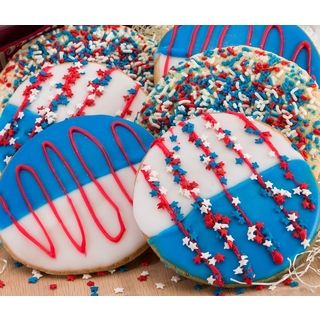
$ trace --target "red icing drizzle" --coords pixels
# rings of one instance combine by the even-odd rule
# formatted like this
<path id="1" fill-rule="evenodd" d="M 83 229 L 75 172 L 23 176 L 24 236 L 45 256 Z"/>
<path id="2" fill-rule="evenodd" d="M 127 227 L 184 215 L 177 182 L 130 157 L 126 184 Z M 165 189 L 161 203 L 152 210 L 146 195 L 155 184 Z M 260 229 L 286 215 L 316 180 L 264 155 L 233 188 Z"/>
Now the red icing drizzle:
<path id="1" fill-rule="evenodd" d="M 179 26 L 174 26 L 172 32 L 171 38 L 170 41 L 168 48 L 167 54 L 164 67 L 164 74 L 165 76 L 168 72 L 169 66 L 169 62 L 172 48 L 174 44 L 177 34 Z"/>
<path id="2" fill-rule="evenodd" d="M 223 238 L 239 261 L 242 255 L 239 249 L 234 242 L 228 240 L 229 233 L 227 229 L 218 229 L 217 231 L 222 238 Z M 174 153 L 167 148 L 163 141 L 163 139 L 159 138 L 153 143 L 158 146 L 163 153 L 165 157 L 171 157 Z M 179 183 L 182 188 L 185 188 L 189 186 L 194 187 L 198 186 L 197 182 L 192 182 L 188 180 L 184 175 L 181 175 L 177 170 L 177 174 L 179 174 L 180 181 Z M 207 210 L 209 211 L 203 216 L 206 226 L 209 221 L 209 224 L 214 224 L 217 222 L 215 214 L 211 210 Z M 247 277 L 247 276 L 244 272 L 242 275 L 245 281 L 249 284 L 251 284 L 251 279 Z M 191 197 L 196 201 L 198 196 L 192 190 L 190 193 Z M 222 219 L 230 219 L 227 217 L 222 217 Z"/>
<path id="3" fill-rule="evenodd" d="M 307 70 L 310 75 L 311 71 L 311 65 L 312 57 L 311 46 L 309 42 L 307 41 L 303 41 L 297 46 L 292 56 L 291 60 L 294 62 L 296 61 L 298 56 L 302 50 L 303 49 L 305 49 L 307 53 Z"/>
<path id="4" fill-rule="evenodd" d="M 123 118 L 127 115 L 129 115 L 133 112 L 130 109 L 134 100 L 138 94 L 141 87 L 142 86 L 138 83 L 137 82 L 134 88 L 135 92 L 135 93 L 125 97 L 126 103 L 120 115 L 121 118 Z"/>
<path id="5" fill-rule="evenodd" d="M 278 54 L 283 57 L 284 45 L 284 33 L 281 25 L 268 25 L 265 29 L 262 35 L 260 46 L 261 49 L 264 49 L 270 32 L 272 29 L 276 29 L 279 34 L 279 41 L 280 45 Z M 308 41 L 302 41 L 296 47 L 291 59 L 294 62 L 296 62 L 298 56 L 302 49 L 306 49 L 307 55 L 307 70 L 310 75 L 311 73 L 311 67 L 312 55 L 311 46 Z M 164 70 L 164 75 L 166 75 L 168 71 L 169 63 L 171 53 L 177 34 L 178 27 L 176 25 L 173 29 L 172 34 L 168 48 L 167 53 Z M 189 44 L 187 56 L 189 58 L 192 54 L 194 46 L 200 26 L 195 26 L 192 32 L 192 36 Z M 229 25 L 225 25 L 222 30 L 217 44 L 217 48 L 222 49 L 225 38 L 231 26 Z M 214 29 L 214 25 L 210 25 L 205 39 L 202 47 L 201 52 L 205 51 L 208 46 Z M 249 24 L 247 37 L 245 45 L 251 45 L 254 28 L 251 24 L 250 26 Z M 311 75 L 313 78 L 315 77 Z"/>
<path id="6" fill-rule="evenodd" d="M 95 96 L 98 95 L 98 96 L 101 95 L 101 94 L 98 89 L 99 85 L 96 85 L 92 83 L 90 83 L 94 88 L 93 92 L 89 92 L 86 97 L 80 108 L 75 113 L 72 117 L 84 115 L 86 113 L 84 112 L 86 108 L 91 106 L 94 104 L 94 100 L 90 98 L 90 95 L 94 94 Z M 104 70 L 98 70 L 97 73 L 100 79 L 101 80 L 106 77 L 111 75 L 116 69 L 114 68 L 110 68 L 112 69 Z"/>
<path id="7" fill-rule="evenodd" d="M 146 182 L 147 182 L 151 189 L 156 191 L 159 195 L 158 198 L 159 196 L 160 203 L 158 204 L 158 208 L 162 208 L 166 210 L 169 214 L 171 219 L 172 219 L 184 236 L 191 238 L 192 238 L 190 234 L 186 228 L 184 226 L 182 222 L 177 219 L 175 211 L 171 208 L 169 203 L 168 200 L 165 195 L 160 192 L 160 187 L 156 186 L 149 181 L 150 174 L 144 170 L 142 168 L 141 172 L 142 172 Z M 197 257 L 200 257 L 202 252 L 203 252 L 200 247 L 197 243 L 198 248 L 194 250 L 197 254 L 198 255 L 194 258 L 197 260 L 197 263 L 203 262 L 211 271 L 214 276 L 215 274 L 216 280 L 215 284 L 219 286 L 223 286 L 223 279 L 221 273 L 217 267 L 209 263 L 208 259 L 201 259 L 201 261 L 198 261 Z"/>
<path id="8" fill-rule="evenodd" d="M 195 26 L 192 32 L 192 34 L 189 45 L 188 49 L 187 56 L 188 57 L 192 56 L 192 54 L 194 47 L 198 32 L 200 28 L 200 26 L 198 25 L 196 26 Z"/>
<path id="9" fill-rule="evenodd" d="M 277 149 L 273 144 L 269 138 L 268 135 L 261 132 L 259 136 L 264 141 L 271 151 L 273 151 L 275 155 L 278 159 L 280 164 L 280 168 L 285 172 L 285 177 L 288 179 L 292 180 L 295 184 L 295 185 L 300 187 L 305 188 L 307 187 L 305 183 L 298 182 L 294 177 L 292 172 L 290 171 L 289 167 L 286 163 L 282 161 L 280 152 Z M 250 127 L 254 129 L 255 130 L 259 130 L 245 115 L 238 113 L 229 111 L 226 113 L 232 114 L 236 116 L 242 120 L 245 123 L 246 127 Z M 308 209 L 313 210 L 315 209 L 315 206 L 310 199 L 306 196 L 304 196 L 303 206 Z M 286 175 L 289 174 L 289 177 Z"/>
<path id="10" fill-rule="evenodd" d="M 75 134 L 79 134 L 87 139 L 97 147 L 103 156 L 110 170 L 111 174 L 127 201 L 132 205 L 132 199 L 114 168 L 109 155 L 107 151 L 99 140 L 87 131 L 78 127 L 71 127 L 68 132 L 68 136 L 73 150 L 84 169 L 103 197 L 112 207 L 116 214 L 120 228 L 120 231 L 114 236 L 110 235 L 106 230 L 94 210 L 88 195 L 68 161 L 54 144 L 48 141 L 42 142 L 42 149 L 49 168 L 64 194 L 75 218 L 81 237 L 80 244 L 76 241 L 69 231 L 48 192 L 45 185 L 40 178 L 34 168 L 30 166 L 21 164 L 16 167 L 16 179 L 21 195 L 33 217 L 36 223 L 40 228 L 48 243 L 47 245 L 43 244 L 32 235 L 31 232 L 26 230 L 14 216 L 10 211 L 5 200 L 0 195 L 0 204 L 12 222 L 22 235 L 29 240 L 51 258 L 56 258 L 56 250 L 49 232 L 45 228 L 33 207 L 22 183 L 20 175 L 21 171 L 25 171 L 32 175 L 40 189 L 57 220 L 72 244 L 82 254 L 86 254 L 86 238 L 83 224 L 73 201 L 69 196 L 66 188 L 61 178 L 57 172 L 50 156 L 49 149 L 56 155 L 76 184 L 84 203 L 88 210 L 93 220 L 102 234 L 110 241 L 116 243 L 121 240 L 126 230 L 119 207 L 108 194 L 103 186 L 98 181 L 82 156 L 75 138 Z M 120 137 L 117 133 L 116 128 L 120 126 L 129 131 L 145 152 L 147 150 L 142 140 L 134 130 L 127 124 L 115 121 L 111 124 L 111 130 L 113 137 L 132 170 L 135 174 L 136 170 L 124 148 Z"/>
<path id="11" fill-rule="evenodd" d="M 279 55 L 282 56 L 283 56 L 284 44 L 284 36 L 282 27 L 278 25 L 271 25 L 266 27 L 262 36 L 260 47 L 262 49 L 266 48 L 265 47 L 266 42 L 270 32 L 272 29 L 276 29 L 277 30 L 279 34 L 280 42 Z"/>
<path id="12" fill-rule="evenodd" d="M 241 150 L 237 150 L 233 148 L 232 147 L 232 151 L 236 153 L 244 162 L 250 170 L 251 172 L 257 176 L 257 181 L 260 185 L 262 188 L 267 189 L 266 183 L 263 178 L 259 173 L 253 166 L 251 162 L 246 158 Z M 297 235 L 302 241 L 306 239 L 307 237 L 307 230 L 302 227 L 297 221 L 291 221 L 291 223 L 297 231 Z M 291 212 L 286 209 L 283 205 L 284 201 L 285 203 L 285 198 L 281 198 L 276 195 L 272 195 L 272 198 L 279 206 L 282 205 L 281 210 L 288 217 Z M 217 122 L 213 116 L 207 113 L 203 115 L 203 117 L 206 121 L 210 121 L 212 124 L 216 124 Z M 231 142 L 230 138 L 226 135 L 222 142 L 226 145 L 227 145 Z M 218 130 L 213 129 L 218 133 L 224 133 L 224 129 L 221 128 Z M 275 148 L 272 149 L 276 150 L 276 149 L 272 144 L 270 140 L 267 141 Z M 248 119 L 246 120 L 252 124 L 252 122 Z M 278 201 L 281 200 L 280 202 Z"/>
<path id="13" fill-rule="evenodd" d="M 214 30 L 214 26 L 212 25 L 210 25 L 208 29 L 208 30 L 205 40 L 201 49 L 201 51 L 205 51 L 207 48 L 209 44 L 212 34 Z"/>
<path id="14" fill-rule="evenodd" d="M 255 225 L 249 218 L 239 204 L 235 205 L 233 202 L 233 196 L 225 185 L 221 182 L 220 177 L 221 174 L 224 175 L 224 168 L 223 170 L 224 163 L 219 161 L 218 168 L 210 169 L 216 177 L 219 182 L 224 193 L 226 197 L 230 203 L 238 212 L 242 217 L 247 225 L 251 227 Z M 256 241 L 257 243 L 262 245 L 265 239 L 265 237 L 260 230 L 261 228 L 256 228 L 256 233 L 260 242 Z M 270 253 L 272 258 L 275 263 L 280 264 L 283 262 L 283 259 L 279 259 L 280 253 L 278 250 L 276 254 Z M 193 143 L 200 138 L 195 131 L 189 134 L 189 141 Z M 212 153 L 210 149 L 202 144 L 198 147 L 202 150 L 207 157 Z M 183 127 L 185 123 L 180 121 L 179 126 Z M 260 222 L 256 224 L 261 224 Z"/>

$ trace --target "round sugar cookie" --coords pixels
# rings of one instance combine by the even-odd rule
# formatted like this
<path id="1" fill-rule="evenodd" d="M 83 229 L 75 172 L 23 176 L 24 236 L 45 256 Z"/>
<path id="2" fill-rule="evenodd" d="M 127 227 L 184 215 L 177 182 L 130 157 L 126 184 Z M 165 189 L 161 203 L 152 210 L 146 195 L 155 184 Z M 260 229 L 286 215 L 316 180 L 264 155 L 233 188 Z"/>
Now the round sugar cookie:
<path id="1" fill-rule="evenodd" d="M 198 281 L 219 286 L 250 284 L 254 281 L 269 281 L 284 271 L 296 255 L 306 250 L 316 235 L 320 219 L 318 202 L 319 194 L 317 183 L 308 165 L 299 153 L 291 147 L 289 141 L 278 132 L 266 124 L 250 119 L 239 113 L 207 113 L 178 124 L 156 140 L 144 159 L 136 180 L 134 194 L 134 214 L 139 227 L 148 238 L 148 242 L 162 260 L 179 272 Z"/>
<path id="2" fill-rule="evenodd" d="M 97 25 L 93 26 L 78 25 L 76 26 L 62 26 L 43 34 L 27 43 L 14 55 L 0 75 L 0 109 L 8 100 L 16 88 L 28 77 L 33 75 L 42 69 L 47 64 L 57 64 L 67 62 L 94 62 L 104 64 L 109 68 L 119 68 L 133 79 L 141 83 L 147 92 L 153 85 L 153 55 L 156 49 L 157 43 L 151 39 L 145 37 L 126 26 L 101 26 Z"/>
<path id="3" fill-rule="evenodd" d="M 319 82 L 320 78 L 320 57 L 317 49 L 312 41 L 304 31 L 299 26 L 293 25 L 215 25 L 183 25 L 179 26 L 175 26 L 165 34 L 160 43 L 155 56 L 155 82 L 157 83 L 162 76 L 166 75 L 169 70 L 172 66 L 176 66 L 187 58 L 207 50 L 211 50 L 228 46 L 247 45 L 258 47 L 277 54 L 296 63 L 310 74 Z"/>
<path id="4" fill-rule="evenodd" d="M 275 54 L 260 49 L 243 46 L 237 46 L 209 51 L 194 56 L 170 71 L 167 76 L 158 83 L 150 94 L 138 118 L 139 122 L 155 134 L 161 134 L 177 121 L 182 120 L 208 109 L 216 111 L 235 111 L 265 122 L 280 131 L 289 138 L 294 148 L 300 151 L 304 158 L 308 161 L 317 177 L 320 170 L 320 92 L 317 84 L 306 72 L 294 63 L 284 59 Z"/>
<path id="5" fill-rule="evenodd" d="M 21 84 L 11 97 L 3 110 L 0 120 L 0 170 L 2 171 L 16 151 L 29 139 L 49 126 L 64 119 L 81 115 L 92 115 L 96 114 L 115 115 L 132 120 L 136 117 L 137 112 L 141 109 L 146 96 L 140 84 L 135 81 L 118 69 L 107 69 L 105 65 L 90 63 L 83 65 L 79 63 L 64 63 L 57 65 L 43 68 L 39 73 L 29 78 Z"/>
<path id="6" fill-rule="evenodd" d="M 133 191 L 137 168 L 153 140 L 152 136 L 144 129 L 138 125 L 122 119 L 109 116 L 98 115 L 73 118 L 56 124 L 29 140 L 16 154 L 4 172 L 0 182 L 0 236 L 9 252 L 16 260 L 39 270 L 54 274 L 77 274 L 112 269 L 130 261 L 146 248 L 146 241 L 133 218 Z"/>

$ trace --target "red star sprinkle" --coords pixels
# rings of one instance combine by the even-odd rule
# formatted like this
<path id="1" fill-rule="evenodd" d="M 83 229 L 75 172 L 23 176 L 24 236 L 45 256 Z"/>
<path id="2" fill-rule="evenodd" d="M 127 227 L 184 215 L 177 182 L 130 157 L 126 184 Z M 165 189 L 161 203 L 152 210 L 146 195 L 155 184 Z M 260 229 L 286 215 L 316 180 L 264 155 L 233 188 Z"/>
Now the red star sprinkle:
<path id="1" fill-rule="evenodd" d="M 147 281 L 148 277 L 144 275 L 139 275 L 141 276 L 137 277 L 137 280 L 141 281 L 139 282 Z"/>
<path id="2" fill-rule="evenodd" d="M 96 284 L 92 281 L 88 281 L 87 284 L 87 286 L 91 287 L 95 285 Z"/>
<path id="3" fill-rule="evenodd" d="M 5 287 L 5 283 L 1 280 L 0 281 L 0 288 L 4 288 Z"/>
<path id="4" fill-rule="evenodd" d="M 57 289 L 57 284 L 50 284 L 49 287 L 50 290 L 54 290 Z"/>
<path id="5" fill-rule="evenodd" d="M 76 279 L 76 275 L 67 275 L 66 277 L 67 281 L 74 281 Z"/>

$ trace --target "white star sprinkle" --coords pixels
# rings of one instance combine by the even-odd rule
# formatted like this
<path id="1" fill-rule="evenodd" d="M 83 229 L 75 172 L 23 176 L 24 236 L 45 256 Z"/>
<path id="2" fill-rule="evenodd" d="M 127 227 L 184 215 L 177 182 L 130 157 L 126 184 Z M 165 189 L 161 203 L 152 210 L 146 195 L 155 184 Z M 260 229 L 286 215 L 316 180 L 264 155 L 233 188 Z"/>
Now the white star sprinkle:
<path id="1" fill-rule="evenodd" d="M 87 280 L 93 277 L 89 274 L 83 274 L 82 279 Z"/>
<path id="2" fill-rule="evenodd" d="M 16 141 L 16 139 L 12 137 L 11 139 L 10 137 L 9 143 L 10 145 L 14 145 Z"/>
<path id="3" fill-rule="evenodd" d="M 212 128 L 212 123 L 208 121 L 205 123 L 205 127 L 208 129 Z"/>
<path id="4" fill-rule="evenodd" d="M 308 197 L 309 196 L 313 193 L 309 190 L 307 189 L 302 189 L 302 194 Z"/>
<path id="5" fill-rule="evenodd" d="M 208 165 L 210 162 L 211 158 L 209 157 L 203 157 L 203 158 L 202 162 L 206 165 Z"/>
<path id="6" fill-rule="evenodd" d="M 13 156 L 6 156 L 4 160 L 3 160 L 5 164 L 6 162 L 7 166 L 10 161 L 12 157 Z"/>
<path id="7" fill-rule="evenodd" d="M 304 249 L 306 249 L 310 244 L 310 240 L 306 239 L 300 243 L 303 245 Z"/>
<path id="8" fill-rule="evenodd" d="M 18 119 L 22 119 L 24 116 L 24 112 L 19 112 L 18 115 Z"/>
<path id="9" fill-rule="evenodd" d="M 192 252 L 193 252 L 193 251 L 198 249 L 197 245 L 194 241 L 193 243 L 191 240 L 188 246 Z"/>
<path id="10" fill-rule="evenodd" d="M 234 242 L 232 241 L 234 241 L 234 237 L 233 239 L 232 235 L 227 235 L 226 237 L 228 241 Z"/>
<path id="11" fill-rule="evenodd" d="M 203 205 L 208 207 L 212 206 L 210 199 L 203 199 L 202 205 L 203 203 Z"/>
<path id="12" fill-rule="evenodd" d="M 215 265 L 217 261 L 215 261 L 217 260 L 213 257 L 209 259 L 208 262 L 210 265 Z"/>
<path id="13" fill-rule="evenodd" d="M 115 294 L 119 294 L 124 293 L 124 288 L 118 287 L 113 289 Z"/>
<path id="14" fill-rule="evenodd" d="M 174 275 L 171 277 L 171 281 L 177 283 L 180 281 L 181 281 L 181 279 L 178 275 Z"/>
<path id="15" fill-rule="evenodd" d="M 159 190 L 161 194 L 166 195 L 168 190 L 164 187 L 160 187 Z"/>
<path id="16" fill-rule="evenodd" d="M 267 188 L 271 189 L 273 187 L 273 183 L 270 181 L 266 181 L 265 184 Z"/>
<path id="17" fill-rule="evenodd" d="M 293 214 L 288 214 L 288 219 L 291 221 L 296 221 L 297 217 L 298 218 L 295 212 L 291 213 Z"/>
<path id="18" fill-rule="evenodd" d="M 189 237 L 185 237 L 182 239 L 182 243 L 184 246 L 188 246 L 190 241 L 190 238 Z"/>
<path id="19" fill-rule="evenodd" d="M 239 198 L 240 197 L 232 197 L 232 204 L 236 206 L 238 206 L 241 202 Z"/>
<path id="20" fill-rule="evenodd" d="M 252 174 L 250 177 L 251 180 L 257 180 L 258 178 L 259 177 L 255 174 Z"/>
<path id="21" fill-rule="evenodd" d="M 302 191 L 300 187 L 295 188 L 293 190 L 294 194 L 300 195 Z"/>
<path id="22" fill-rule="evenodd" d="M 234 274 L 242 274 L 243 273 L 243 269 L 239 266 L 237 268 L 233 270 L 234 272 Z"/>
<path id="23" fill-rule="evenodd" d="M 149 276 L 149 272 L 147 270 L 143 270 L 140 275 L 143 276 Z"/>
<path id="24" fill-rule="evenodd" d="M 212 255 L 208 252 L 203 253 L 203 251 L 201 254 L 201 258 L 204 259 L 209 259 L 211 256 Z"/>
<path id="25" fill-rule="evenodd" d="M 236 151 L 240 151 L 242 148 L 241 144 L 237 143 L 239 144 L 235 144 L 234 147 L 234 148 Z"/>
<path id="26" fill-rule="evenodd" d="M 262 244 L 267 247 L 271 247 L 272 246 L 272 242 L 269 240 L 264 240 L 266 241 Z"/>
<path id="27" fill-rule="evenodd" d="M 210 277 L 207 278 L 207 280 L 208 284 L 213 285 L 215 281 L 215 279 L 211 274 Z"/>
<path id="28" fill-rule="evenodd" d="M 41 133 L 39 132 L 43 131 L 42 127 L 40 126 L 36 126 L 34 129 L 34 131 L 37 133 Z"/>
<path id="29" fill-rule="evenodd" d="M 156 289 L 162 289 L 160 290 L 164 289 L 165 285 L 166 284 L 159 282 L 161 283 L 155 283 Z"/>
<path id="30" fill-rule="evenodd" d="M 225 138 L 225 133 L 219 132 L 221 133 L 219 133 L 216 135 L 219 141 L 220 140 L 221 140 Z"/>
<path id="31" fill-rule="evenodd" d="M 207 213 L 209 210 L 209 208 L 205 206 L 201 206 L 200 209 L 201 214 Z"/>
<path id="32" fill-rule="evenodd" d="M 221 127 L 220 123 L 216 122 L 213 126 L 215 130 L 219 130 Z"/>
<path id="33" fill-rule="evenodd" d="M 290 225 L 286 226 L 287 231 L 294 231 L 294 226 L 292 224 L 288 224 Z"/>
<path id="34" fill-rule="evenodd" d="M 224 242 L 224 249 L 228 250 L 229 248 L 230 250 L 230 247 L 227 242 Z"/>

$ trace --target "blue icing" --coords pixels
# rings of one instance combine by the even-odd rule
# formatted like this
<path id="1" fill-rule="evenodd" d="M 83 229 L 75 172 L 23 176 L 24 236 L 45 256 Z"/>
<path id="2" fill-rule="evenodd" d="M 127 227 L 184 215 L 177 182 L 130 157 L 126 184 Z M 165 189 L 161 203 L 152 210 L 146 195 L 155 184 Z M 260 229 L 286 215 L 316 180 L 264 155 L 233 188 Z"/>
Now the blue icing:
<path id="1" fill-rule="evenodd" d="M 306 41 L 310 43 L 312 56 L 311 63 L 311 74 L 314 74 L 317 80 L 320 81 L 320 56 L 313 42 L 301 28 L 295 25 L 289 25 L 285 26 L 281 26 L 284 34 L 284 46 L 283 57 L 290 61 L 296 48 L 302 41 Z M 184 26 L 179 26 L 176 39 L 172 48 L 171 53 L 172 56 L 181 57 L 186 57 L 193 30 L 195 26 L 191 25 L 186 25 Z M 249 30 L 248 26 L 242 25 L 230 26 L 222 46 L 228 46 L 245 45 L 247 40 L 248 30 Z M 274 27 L 269 33 L 265 46 L 265 50 L 270 51 L 279 55 L 280 39 L 278 32 Z M 209 26 L 204 25 L 199 28 L 192 54 L 200 53 L 208 31 Z M 266 27 L 265 25 L 255 25 L 253 28 L 253 32 L 250 45 L 256 47 L 260 47 L 262 36 Z M 224 26 L 220 25 L 216 25 L 213 32 L 208 45 L 207 50 L 211 50 L 216 48 L 222 31 Z M 172 28 L 162 39 L 158 49 L 158 53 L 167 54 L 167 52 L 172 34 Z M 304 69 L 307 69 L 307 55 L 304 49 L 299 54 L 296 63 Z"/>
<path id="2" fill-rule="evenodd" d="M 82 185 L 92 182 L 72 149 L 67 132 L 72 127 L 78 127 L 87 131 L 99 140 L 109 155 L 115 170 L 119 170 L 129 166 L 113 138 L 111 131 L 111 124 L 115 121 L 129 125 L 141 139 L 148 150 L 153 140 L 153 138 L 145 129 L 134 123 L 115 117 L 98 115 L 100 116 L 87 116 L 70 119 L 56 124 L 45 130 L 26 142 L 22 148 L 16 153 L 3 173 L 0 184 L 0 194 L 6 201 L 10 210 L 14 215 L 17 220 L 30 213 L 20 193 L 15 176 L 15 170 L 17 166 L 21 164 L 28 165 L 35 169 L 46 188 L 51 198 L 56 199 L 63 195 L 58 183 L 51 172 L 49 168 L 41 147 L 42 143 L 46 141 L 52 142 L 61 152 L 71 166 Z M 76 133 L 74 137 L 79 150 L 87 165 L 93 173 L 96 179 L 110 174 L 110 170 L 98 148 L 87 138 L 82 135 Z M 133 164 L 140 163 L 145 153 L 131 133 L 126 128 L 120 127 L 116 127 L 116 131 L 120 137 L 123 147 L 126 151 L 129 158 Z M 34 179 L 32 177 L 29 172 L 23 171 L 21 175 L 22 184 L 35 210 L 43 205 L 47 202 Z M 77 188 L 76 184 L 62 163 L 53 151 L 49 150 L 49 154 L 57 173 L 62 180 L 68 193 Z M 10 226 L 12 222 L 0 206 L 0 230 Z"/>
<path id="3" fill-rule="evenodd" d="M 231 188 L 229 192 L 240 198 L 242 207 L 253 223 L 263 222 L 266 230 L 272 237 L 271 241 L 278 246 L 284 258 L 285 262 L 281 265 L 274 264 L 266 248 L 251 241 L 247 240 L 247 225 L 239 222 L 235 217 L 233 208 L 222 192 L 210 199 L 215 211 L 231 217 L 229 230 L 242 254 L 248 255 L 249 261 L 256 275 L 254 281 L 269 278 L 282 271 L 289 266 L 287 258 L 293 259 L 295 255 L 303 251 L 303 247 L 297 239 L 293 238 L 290 232 L 286 231 L 284 221 L 284 214 L 276 211 L 278 207 L 270 197 L 260 197 L 261 186 L 256 182 L 248 179 Z M 211 273 L 206 264 L 196 264 L 192 261 L 194 254 L 186 247 L 181 244 L 183 236 L 176 225 L 166 229 L 149 239 L 149 243 L 153 246 L 164 260 L 187 272 L 194 277 L 205 280 Z M 218 237 L 218 233 L 206 228 L 201 213 L 194 208 L 183 220 L 183 225 L 198 236 L 197 240 L 203 252 L 208 251 L 212 254 L 221 253 L 225 256 L 225 261 L 216 265 L 223 275 L 225 283 L 232 283 L 231 278 L 242 281 L 241 275 L 235 275 L 233 271 L 239 264 L 237 259 L 231 250 L 224 250 L 223 245 L 224 241 Z M 319 225 L 320 216 L 318 210 L 313 212 L 303 209 L 301 204 L 302 198 L 292 194 L 292 198 L 287 200 L 285 206 L 288 210 L 296 210 L 300 216 L 300 223 L 308 229 L 308 239 L 313 239 Z M 312 193 L 311 198 L 318 209 L 319 195 L 318 188 L 311 171 L 306 163 L 301 160 L 292 160 L 289 165 L 297 180 L 307 182 Z M 283 179 L 283 172 L 277 165 L 262 172 L 265 181 L 270 180 L 279 188 L 283 188 L 291 191 L 295 187 L 290 180 Z M 257 201 L 252 201 L 258 197 Z"/>

